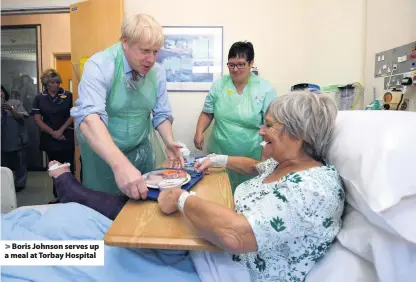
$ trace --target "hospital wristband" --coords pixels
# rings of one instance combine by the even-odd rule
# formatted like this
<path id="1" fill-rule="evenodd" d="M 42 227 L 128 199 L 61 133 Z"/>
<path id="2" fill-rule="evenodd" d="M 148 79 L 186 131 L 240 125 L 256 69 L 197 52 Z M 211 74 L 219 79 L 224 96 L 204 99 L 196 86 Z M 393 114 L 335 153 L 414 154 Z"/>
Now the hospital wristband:
<path id="1" fill-rule="evenodd" d="M 219 155 L 211 154 L 213 155 L 209 155 L 206 157 L 198 159 L 198 160 L 201 164 L 207 157 L 212 163 L 212 167 L 226 167 L 228 160 L 228 155 Z"/>
<path id="2" fill-rule="evenodd" d="M 189 196 L 190 196 L 194 195 L 186 191 L 184 191 L 180 196 L 178 200 L 177 206 L 178 204 L 178 208 L 182 213 L 184 212 L 184 208 L 185 202 Z"/>

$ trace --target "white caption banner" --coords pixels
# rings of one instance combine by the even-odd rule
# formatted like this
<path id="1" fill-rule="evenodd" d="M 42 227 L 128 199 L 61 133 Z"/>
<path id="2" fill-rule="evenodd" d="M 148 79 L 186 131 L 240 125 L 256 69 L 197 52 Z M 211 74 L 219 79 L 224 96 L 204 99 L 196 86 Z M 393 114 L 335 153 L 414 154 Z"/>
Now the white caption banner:
<path id="1" fill-rule="evenodd" d="M 50 266 L 54 265 L 71 266 L 81 265 L 86 266 L 100 266 L 104 265 L 104 241 L 88 241 L 84 240 L 70 241 L 55 241 L 49 240 L 47 241 L 1 241 L 1 250 L 0 265 L 19 266 Z"/>

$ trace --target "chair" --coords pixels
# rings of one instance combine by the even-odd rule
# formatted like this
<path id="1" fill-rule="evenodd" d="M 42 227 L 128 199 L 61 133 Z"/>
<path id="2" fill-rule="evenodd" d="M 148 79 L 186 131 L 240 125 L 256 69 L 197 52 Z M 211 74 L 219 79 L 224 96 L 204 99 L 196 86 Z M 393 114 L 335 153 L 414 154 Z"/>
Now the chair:
<path id="1" fill-rule="evenodd" d="M 17 201 L 15 188 L 14 183 L 14 178 L 13 173 L 10 169 L 5 167 L 1 167 L 1 191 L 0 195 L 1 201 L 1 213 L 4 214 L 9 212 L 17 208 Z"/>

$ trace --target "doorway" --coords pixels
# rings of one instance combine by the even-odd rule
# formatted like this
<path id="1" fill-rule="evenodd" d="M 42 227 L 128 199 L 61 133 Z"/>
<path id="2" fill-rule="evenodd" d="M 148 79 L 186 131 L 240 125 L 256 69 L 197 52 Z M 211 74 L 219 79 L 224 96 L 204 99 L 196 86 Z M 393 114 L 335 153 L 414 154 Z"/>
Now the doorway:
<path id="1" fill-rule="evenodd" d="M 41 67 L 41 29 L 40 25 L 14 25 L 10 26 L 1 26 L 1 78 L 2 84 L 10 94 L 11 99 L 19 100 L 27 112 L 30 113 L 32 108 L 33 98 L 42 90 L 39 86 L 38 79 Z M 44 154 L 39 149 L 40 131 L 34 120 L 33 116 L 30 115 L 25 121 L 26 128 L 28 133 L 29 143 L 26 149 L 27 170 L 34 171 L 45 170 Z"/>
<path id="2" fill-rule="evenodd" d="M 61 75 L 62 81 L 61 87 L 66 90 L 72 93 L 73 92 L 72 85 L 72 69 L 71 58 L 71 54 L 67 53 L 63 54 L 54 54 L 55 60 L 55 67 L 56 71 Z"/>

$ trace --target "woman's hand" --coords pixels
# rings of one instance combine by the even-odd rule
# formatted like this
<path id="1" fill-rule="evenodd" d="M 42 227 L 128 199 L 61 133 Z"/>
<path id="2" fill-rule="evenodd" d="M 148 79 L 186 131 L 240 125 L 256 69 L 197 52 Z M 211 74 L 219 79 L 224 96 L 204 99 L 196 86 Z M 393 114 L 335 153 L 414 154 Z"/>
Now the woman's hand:
<path id="1" fill-rule="evenodd" d="M 61 128 L 61 129 L 54 131 L 53 131 L 52 135 L 55 139 L 60 140 L 66 140 L 66 139 L 63 134 L 64 133 L 64 129 Z"/>
<path id="2" fill-rule="evenodd" d="M 194 166 L 198 172 L 204 171 L 206 169 L 210 167 L 227 167 L 228 157 L 227 155 L 221 155 L 211 154 L 207 156 L 208 157 L 198 159 Z"/>
<path id="3" fill-rule="evenodd" d="M 55 130 L 57 131 L 53 131 L 52 134 L 53 137 L 58 140 L 66 140 L 66 139 L 63 135 L 63 131 L 61 130 Z"/>
<path id="4" fill-rule="evenodd" d="M 210 158 L 208 157 L 200 159 L 198 159 L 195 163 L 194 168 L 198 171 L 196 172 L 200 172 L 204 171 L 210 167 L 212 167 L 212 163 L 213 164 Z"/>
<path id="5" fill-rule="evenodd" d="M 194 137 L 194 144 L 196 148 L 202 151 L 204 147 L 204 134 L 202 133 L 196 133 Z"/>
<path id="6" fill-rule="evenodd" d="M 166 214 L 171 214 L 177 211 L 178 211 L 178 207 L 177 203 L 180 196 L 184 191 L 181 189 L 171 189 L 169 190 L 165 190 L 160 193 L 157 201 L 158 201 L 161 211 Z"/>

